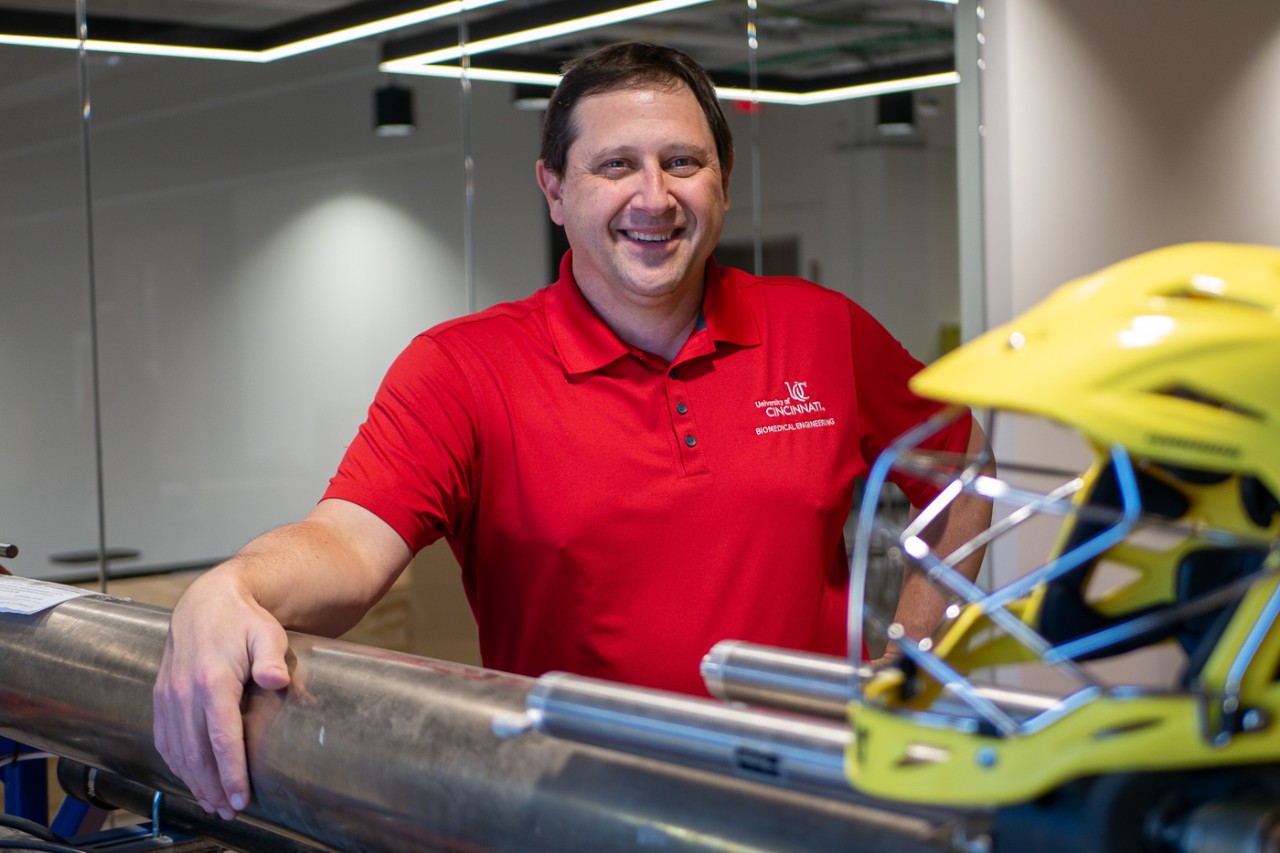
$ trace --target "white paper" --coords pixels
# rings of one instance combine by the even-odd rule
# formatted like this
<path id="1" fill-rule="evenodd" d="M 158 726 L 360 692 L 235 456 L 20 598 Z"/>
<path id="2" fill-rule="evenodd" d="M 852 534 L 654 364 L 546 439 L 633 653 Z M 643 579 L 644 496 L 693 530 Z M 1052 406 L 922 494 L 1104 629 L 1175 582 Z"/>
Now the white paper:
<path id="1" fill-rule="evenodd" d="M 0 612 L 27 614 L 34 614 L 55 606 L 74 597 L 93 594 L 93 591 L 33 579 L 0 575 Z"/>

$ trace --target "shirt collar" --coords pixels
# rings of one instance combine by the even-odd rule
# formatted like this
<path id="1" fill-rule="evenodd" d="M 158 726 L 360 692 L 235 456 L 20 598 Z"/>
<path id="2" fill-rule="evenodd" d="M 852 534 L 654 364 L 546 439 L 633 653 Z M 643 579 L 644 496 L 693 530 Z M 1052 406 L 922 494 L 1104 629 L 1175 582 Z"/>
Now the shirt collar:
<path id="1" fill-rule="evenodd" d="M 559 279 L 549 287 L 546 294 L 545 309 L 552 337 L 566 371 L 572 375 L 593 372 L 632 352 L 632 347 L 619 339 L 582 295 L 572 273 L 572 249 L 561 260 Z M 703 320 L 677 360 L 713 352 L 717 343 L 722 342 L 745 346 L 760 344 L 758 326 L 751 308 L 742 292 L 738 275 L 724 275 L 713 259 L 708 259 L 706 266 L 706 290 L 703 303 Z"/>
<path id="2" fill-rule="evenodd" d="M 742 290 L 744 282 L 750 280 L 745 273 L 731 269 L 721 270 L 714 260 L 709 258 L 706 267 L 707 288 L 703 308 L 707 331 L 712 341 L 735 344 L 741 346 L 755 346 L 761 343 L 759 328 L 753 311 Z"/>

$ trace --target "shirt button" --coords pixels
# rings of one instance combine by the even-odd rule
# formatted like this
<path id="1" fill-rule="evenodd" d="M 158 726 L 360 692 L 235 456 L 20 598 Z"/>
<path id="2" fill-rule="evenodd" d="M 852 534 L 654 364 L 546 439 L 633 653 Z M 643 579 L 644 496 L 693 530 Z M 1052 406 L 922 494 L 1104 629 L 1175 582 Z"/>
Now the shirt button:
<path id="1" fill-rule="evenodd" d="M 671 368 L 669 372 L 670 378 L 675 379 L 679 378 L 679 368 Z"/>
<path id="2" fill-rule="evenodd" d="M 682 415 L 687 414 L 688 408 L 686 404 L 681 402 L 676 405 L 676 410 L 678 414 Z"/>
<path id="3" fill-rule="evenodd" d="M 685 442 L 687 446 L 692 447 L 696 445 L 697 441 L 696 437 L 693 435 L 687 435 L 685 438 Z"/>

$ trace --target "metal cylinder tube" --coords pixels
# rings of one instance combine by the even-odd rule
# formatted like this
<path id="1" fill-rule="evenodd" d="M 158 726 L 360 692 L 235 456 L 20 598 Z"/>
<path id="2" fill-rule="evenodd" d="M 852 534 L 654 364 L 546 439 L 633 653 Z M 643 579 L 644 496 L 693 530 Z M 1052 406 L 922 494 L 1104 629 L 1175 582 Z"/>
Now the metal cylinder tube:
<path id="1" fill-rule="evenodd" d="M 800 712 L 835 719 L 847 719 L 851 679 L 871 677 L 873 670 L 864 666 L 855 668 L 847 659 L 736 641 L 724 641 L 717 644 L 703 659 L 701 670 L 707 690 L 717 698 Z M 1061 697 L 987 685 L 980 685 L 973 691 L 1016 720 L 1021 721 L 1060 705 Z M 933 710 L 967 716 L 973 714 L 967 705 L 944 698 L 935 703 Z"/>
<path id="2" fill-rule="evenodd" d="M 1250 801 L 1213 801 L 1198 807 L 1187 819 L 1178 837 L 1177 850 L 1181 853 L 1280 853 L 1280 809 L 1272 802 L 1254 800 Z"/>
<path id="3" fill-rule="evenodd" d="M 850 679 L 856 675 L 847 659 L 730 640 L 716 644 L 703 658 L 701 672 L 708 691 L 714 697 L 839 719 L 845 719 L 851 694 Z M 858 672 L 862 675 L 870 675 L 870 669 L 864 667 Z"/>
<path id="4" fill-rule="evenodd" d="M 431 850 L 590 851 L 648 848 L 689 851 L 747 849 L 814 851 L 858 848 L 902 852 L 935 850 L 935 824 L 880 809 L 709 773 L 539 735 L 499 738 L 494 724 L 524 713 L 531 679 L 297 634 L 290 634 L 291 686 L 269 693 L 251 685 L 245 696 L 245 732 L 254 801 L 236 820 L 280 831 L 316 846 L 341 851 Z M 33 616 L 0 613 L 0 731 L 3 735 L 170 794 L 189 796 L 153 749 L 151 693 L 167 632 L 169 610 L 103 596 L 83 596 Z"/>
<path id="5" fill-rule="evenodd" d="M 540 678 L 530 692 L 527 703 L 537 730 L 554 736 L 696 766 L 767 783 L 842 792 L 849 789 L 843 770 L 844 753 L 852 738 L 847 725 L 798 715 L 754 710 L 714 701 L 561 673 L 551 673 Z"/>

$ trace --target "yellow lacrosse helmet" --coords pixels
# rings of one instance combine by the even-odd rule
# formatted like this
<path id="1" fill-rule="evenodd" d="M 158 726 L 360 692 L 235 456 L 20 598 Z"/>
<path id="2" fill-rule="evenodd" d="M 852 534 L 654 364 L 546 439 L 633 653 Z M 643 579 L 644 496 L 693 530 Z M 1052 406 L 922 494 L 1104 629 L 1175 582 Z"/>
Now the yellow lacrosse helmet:
<path id="1" fill-rule="evenodd" d="M 1122 444 L 1132 454 L 1198 470 L 1249 473 L 1261 480 L 1273 495 L 1280 495 L 1280 247 L 1194 242 L 1160 249 L 1131 258 L 1066 284 L 1030 310 L 946 356 L 917 375 L 911 385 L 920 395 L 968 405 L 1034 413 L 1071 426 L 1101 445 Z"/>
<path id="2" fill-rule="evenodd" d="M 873 542 L 888 542 L 906 570 L 920 573 L 952 599 L 947 622 L 930 638 L 912 638 L 871 610 L 849 615 L 886 628 L 903 657 L 855 688 L 849 711 L 855 734 L 845 765 L 851 785 L 882 797 L 952 804 L 989 805 L 1026 801 L 1074 778 L 1113 771 L 1185 769 L 1280 761 L 1280 269 L 1280 248 L 1201 243 L 1154 250 L 1066 284 L 1013 321 L 981 336 L 918 373 L 911 385 L 919 394 L 965 407 L 1050 421 L 1079 435 L 1094 458 L 1083 473 L 1000 460 L 998 477 L 980 460 L 959 459 L 917 448 L 930 424 L 903 436 L 878 459 L 868 479 L 853 557 L 853 588 L 866 588 Z M 1016 541 L 1000 554 L 1024 559 L 1038 519 L 1053 533 L 1045 560 L 987 593 L 954 572 L 954 563 L 1008 535 Z M 920 519 L 938 517 L 959 494 L 980 495 L 997 507 L 990 529 L 949 556 L 930 552 Z M 1172 683 L 1155 688 L 1099 675 L 1093 664 L 1160 646 L 1181 651 L 1184 663 Z M 932 480 L 942 489 L 936 502 L 904 525 L 872 514 L 890 470 Z M 1005 667 L 1049 669 L 1036 683 L 1055 685 L 1048 694 L 1019 693 L 983 679 Z M 869 597 L 855 593 L 850 607 L 862 607 Z M 1049 484 L 1035 489 L 1025 483 L 1047 476 Z"/>

